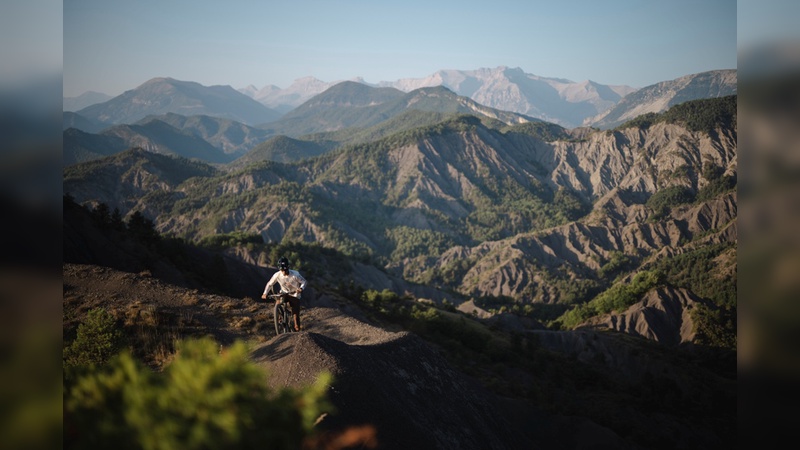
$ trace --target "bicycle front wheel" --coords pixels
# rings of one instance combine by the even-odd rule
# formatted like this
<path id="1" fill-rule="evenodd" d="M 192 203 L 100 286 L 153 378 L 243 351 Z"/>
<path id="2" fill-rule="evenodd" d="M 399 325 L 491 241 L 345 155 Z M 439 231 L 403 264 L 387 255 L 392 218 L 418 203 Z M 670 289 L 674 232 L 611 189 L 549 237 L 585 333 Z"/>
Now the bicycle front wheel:
<path id="1" fill-rule="evenodd" d="M 293 318 L 290 309 L 288 305 L 284 304 L 283 311 L 283 317 L 284 333 L 289 333 L 294 332 L 293 322 Z"/>

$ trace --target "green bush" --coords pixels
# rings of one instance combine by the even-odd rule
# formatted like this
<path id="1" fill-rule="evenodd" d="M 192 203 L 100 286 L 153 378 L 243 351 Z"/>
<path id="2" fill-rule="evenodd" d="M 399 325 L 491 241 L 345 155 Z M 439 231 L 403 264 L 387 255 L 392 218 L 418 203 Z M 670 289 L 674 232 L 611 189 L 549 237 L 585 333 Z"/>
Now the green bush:
<path id="1" fill-rule="evenodd" d="M 177 358 L 161 373 L 154 373 L 139 363 L 127 352 L 118 355 L 108 365 L 83 375 L 65 388 L 64 411 L 64 448 L 162 449 L 167 450 L 255 448 L 299 449 L 303 439 L 311 435 L 313 425 L 321 412 L 329 408 L 324 393 L 331 380 L 329 375 L 323 373 L 314 385 L 304 390 L 285 389 L 275 392 L 268 389 L 265 372 L 249 359 L 249 348 L 240 341 L 222 352 L 211 338 L 178 342 Z"/>
<path id="2" fill-rule="evenodd" d="M 89 311 L 85 321 L 78 326 L 76 339 L 65 348 L 63 354 L 64 363 L 66 367 L 104 365 L 122 349 L 123 343 L 122 333 L 116 326 L 115 319 L 105 310 L 98 307 Z"/>

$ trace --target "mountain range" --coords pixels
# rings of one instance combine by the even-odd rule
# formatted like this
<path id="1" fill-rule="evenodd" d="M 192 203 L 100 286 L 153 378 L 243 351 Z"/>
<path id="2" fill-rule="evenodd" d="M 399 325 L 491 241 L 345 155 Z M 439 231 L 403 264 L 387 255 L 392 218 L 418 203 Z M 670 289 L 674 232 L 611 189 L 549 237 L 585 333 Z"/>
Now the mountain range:
<path id="1" fill-rule="evenodd" d="M 151 113 L 131 123 L 121 124 L 146 126 L 117 134 L 127 141 L 127 147 L 140 146 L 164 153 L 203 159 L 213 163 L 228 164 L 241 158 L 237 165 L 262 158 L 257 155 L 245 155 L 258 145 L 260 155 L 275 155 L 274 160 L 285 161 L 317 155 L 341 145 L 370 141 L 395 132 L 437 122 L 450 113 L 474 114 L 509 124 L 541 120 L 534 117 L 489 107 L 440 85 L 420 88 L 407 92 L 393 87 L 372 87 L 354 80 L 334 84 L 280 117 L 258 125 L 251 125 L 225 118 L 243 116 L 235 107 L 244 95 L 235 94 L 230 102 L 219 102 L 220 87 L 206 88 L 197 84 L 167 79 L 155 79 L 120 97 L 83 109 L 78 113 L 64 112 L 64 128 L 73 127 L 89 133 L 97 133 L 110 126 L 109 117 L 126 117 L 132 110 L 137 112 L 131 119 Z M 671 105 L 695 98 L 711 98 L 735 93 L 735 71 L 714 71 L 656 84 L 627 95 L 611 109 L 586 121 L 607 129 L 640 115 L 662 111 Z M 443 71 L 428 79 L 402 80 L 394 84 L 404 88 L 446 81 L 455 88 L 488 99 L 489 86 L 508 86 L 513 76 L 525 78 L 519 70 L 502 69 L 469 72 Z M 535 85 L 561 88 L 559 95 L 568 100 L 593 102 L 590 92 L 611 94 L 609 89 L 577 89 L 564 80 L 540 79 Z M 76 141 L 81 135 L 74 133 L 66 138 L 65 161 L 70 162 L 86 160 L 96 153 L 82 151 L 92 145 Z M 176 135 L 189 133 L 218 149 L 215 153 L 202 143 L 191 145 L 189 139 L 175 139 Z M 270 149 L 274 145 L 292 142 L 284 139 L 272 139 L 282 135 L 298 141 L 300 148 L 287 152 L 288 147 Z M 189 116 L 168 111 L 190 112 L 183 105 L 205 105 L 199 109 L 208 113 Z M 147 130 L 146 122 L 156 119 L 176 129 Z M 305 80 L 313 93 L 324 85 Z M 486 85 L 479 90 L 477 81 L 481 75 Z M 155 108 L 143 107 L 147 104 L 162 106 Z M 223 89 L 226 96 L 233 91 Z M 521 92 L 518 85 L 514 92 Z"/>
<path id="2" fill-rule="evenodd" d="M 606 85 L 588 80 L 579 82 L 558 78 L 542 77 L 526 73 L 521 69 L 501 66 L 493 69 L 486 68 L 475 70 L 442 70 L 423 78 L 409 78 L 370 84 L 377 87 L 391 87 L 408 92 L 424 87 L 444 86 L 461 96 L 467 97 L 483 105 L 497 109 L 521 114 L 557 124 L 569 128 L 580 126 L 595 126 L 603 129 L 612 127 L 604 117 L 609 113 L 619 118 L 629 109 L 625 119 L 649 112 L 662 112 L 672 105 L 689 100 L 730 95 L 736 92 L 736 70 L 719 70 L 690 75 L 674 80 L 669 80 L 639 89 L 622 85 Z M 260 91 L 253 87 L 240 90 L 269 106 L 289 110 L 338 83 L 326 83 L 311 77 L 298 79 L 284 91 L 270 84 Z M 619 107 L 620 101 L 627 96 L 641 90 L 647 92 L 647 105 L 640 105 L 633 98 Z M 276 103 L 275 98 L 282 99 L 280 104 Z M 353 81 L 369 84 L 359 79 Z M 609 110 L 618 107 L 613 113 Z"/>
<path id="3" fill-rule="evenodd" d="M 350 81 L 376 87 L 390 87 L 406 92 L 425 87 L 443 86 L 459 95 L 491 108 L 520 114 L 571 128 L 579 126 L 595 126 L 601 128 L 611 128 L 612 122 L 650 112 L 662 112 L 670 106 L 687 100 L 725 96 L 736 92 L 736 70 L 719 70 L 690 75 L 674 80 L 669 80 L 639 89 L 627 86 L 601 84 L 591 81 L 575 82 L 563 79 L 541 77 L 523 72 L 520 68 L 501 67 L 491 69 L 465 70 L 441 70 L 427 77 L 369 84 L 358 78 Z M 239 89 L 239 93 L 267 107 L 267 111 L 259 111 L 251 104 L 244 105 L 242 98 L 220 99 L 233 95 L 226 87 L 214 86 L 207 92 L 195 83 L 178 81 L 167 78 L 155 78 L 115 99 L 103 109 L 94 104 L 77 112 L 82 116 L 105 123 L 131 123 L 148 115 L 158 115 L 170 112 L 185 115 L 203 114 L 233 119 L 251 125 L 270 122 L 341 82 L 324 82 L 312 77 L 305 77 L 297 80 L 284 90 L 270 84 L 260 89 L 253 86 Z M 65 98 L 65 111 L 74 110 L 77 99 Z M 643 96 L 632 98 L 620 105 L 621 100 L 638 91 L 644 92 Z M 79 97 L 83 101 L 89 101 L 90 93 Z"/>
<path id="4" fill-rule="evenodd" d="M 102 129 L 99 134 L 118 136 L 126 142 L 128 147 L 140 147 L 161 153 L 177 155 L 213 163 L 230 163 L 238 158 L 236 165 L 263 158 L 285 161 L 321 154 L 338 146 L 373 140 L 386 135 L 419 126 L 436 123 L 449 114 L 459 113 L 480 115 L 486 119 L 508 124 L 529 122 L 535 119 L 486 107 L 441 87 L 423 88 L 407 93 L 391 88 L 375 88 L 354 82 L 342 82 L 319 94 L 277 120 L 255 127 L 226 119 L 202 115 L 189 117 L 173 113 L 148 116 L 131 125 L 121 124 Z M 93 159 L 96 154 L 82 151 L 92 146 L 79 140 L 86 134 L 71 133 L 65 137 L 64 162 L 69 163 Z M 87 119 L 76 113 L 64 113 L 64 126 L 85 127 L 94 130 L 101 128 L 98 121 Z M 308 150 L 287 151 L 270 147 L 292 142 L 283 136 L 303 141 Z"/>

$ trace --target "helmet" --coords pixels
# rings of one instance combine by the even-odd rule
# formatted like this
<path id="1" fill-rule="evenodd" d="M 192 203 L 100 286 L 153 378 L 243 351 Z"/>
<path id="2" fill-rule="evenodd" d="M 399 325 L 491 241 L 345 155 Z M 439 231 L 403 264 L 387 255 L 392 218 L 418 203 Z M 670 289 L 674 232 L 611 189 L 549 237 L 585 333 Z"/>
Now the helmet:
<path id="1" fill-rule="evenodd" d="M 280 270 L 288 270 L 289 268 L 289 260 L 285 257 L 281 257 L 278 262 L 278 266 Z"/>

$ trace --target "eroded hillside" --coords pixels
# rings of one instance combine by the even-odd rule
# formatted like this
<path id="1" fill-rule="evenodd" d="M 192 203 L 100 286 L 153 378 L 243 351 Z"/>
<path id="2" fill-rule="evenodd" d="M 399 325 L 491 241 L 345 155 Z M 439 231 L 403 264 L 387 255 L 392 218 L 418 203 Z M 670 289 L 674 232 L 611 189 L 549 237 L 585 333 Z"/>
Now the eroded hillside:
<path id="1" fill-rule="evenodd" d="M 117 206 L 124 214 L 139 210 L 152 219 L 158 232 L 196 241 L 227 235 L 259 237 L 265 246 L 296 242 L 332 249 L 349 258 L 382 268 L 388 276 L 452 294 L 426 297 L 459 303 L 470 300 L 491 314 L 509 310 L 558 327 L 577 327 L 586 319 L 627 309 L 655 288 L 678 288 L 711 302 L 709 306 L 730 321 L 736 294 L 724 289 L 724 296 L 711 298 L 708 287 L 720 283 L 735 287 L 735 263 L 720 279 L 698 278 L 688 273 L 732 251 L 735 256 L 737 203 L 735 189 L 737 171 L 735 97 L 693 103 L 612 131 L 490 125 L 473 116 L 458 116 L 434 125 L 409 130 L 366 144 L 351 145 L 309 160 L 290 164 L 264 162 L 226 173 L 175 160 L 168 162 L 134 151 L 92 164 L 68 167 L 63 189 L 81 204 Z M 646 271 L 654 281 L 634 288 L 624 286 Z M 685 273 L 669 272 L 677 258 L 690 259 Z M 731 342 L 728 337 L 701 335 L 700 339 Z"/>

